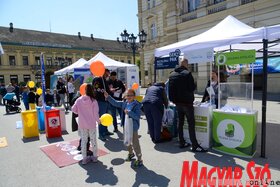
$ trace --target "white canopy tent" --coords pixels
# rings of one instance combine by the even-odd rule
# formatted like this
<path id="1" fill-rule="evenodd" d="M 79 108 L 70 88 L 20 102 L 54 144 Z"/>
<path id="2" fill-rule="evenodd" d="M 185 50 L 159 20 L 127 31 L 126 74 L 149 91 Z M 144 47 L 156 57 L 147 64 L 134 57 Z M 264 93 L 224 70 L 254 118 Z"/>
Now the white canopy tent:
<path id="1" fill-rule="evenodd" d="M 177 49 L 181 49 L 181 52 L 185 53 L 189 51 L 197 50 L 207 48 L 213 48 L 218 47 L 235 44 L 238 44 L 255 40 L 259 40 L 265 39 L 272 40 L 280 38 L 280 25 L 273 26 L 269 27 L 253 28 L 241 22 L 237 19 L 230 15 L 223 20 L 215 26 L 205 32 L 185 40 L 172 44 L 159 48 L 155 49 L 155 56 L 158 57 L 165 55 L 167 55 L 171 52 L 173 52 Z"/>
<path id="2" fill-rule="evenodd" d="M 168 54 L 178 49 L 183 53 L 191 53 L 191 51 L 199 50 L 207 48 L 213 48 L 224 46 L 228 46 L 234 44 L 248 43 L 253 41 L 257 41 L 262 44 L 263 60 L 263 86 L 262 109 L 262 124 L 261 147 L 261 156 L 265 158 L 265 151 L 266 129 L 266 112 L 267 90 L 267 72 L 268 50 L 268 43 L 279 43 L 280 35 L 280 25 L 270 26 L 269 27 L 253 28 L 241 22 L 232 16 L 230 15 L 223 20 L 215 26 L 201 34 L 179 42 L 155 49 L 155 57 L 160 57 Z M 254 47 L 250 48 L 254 50 Z"/>
<path id="3" fill-rule="evenodd" d="M 105 55 L 101 52 L 100 52 L 94 56 L 94 57 L 87 61 L 87 63 L 83 64 L 83 66 L 78 68 L 89 68 L 92 62 L 99 60 L 99 61 L 103 62 L 106 68 L 119 67 L 134 67 L 137 65 L 131 64 L 123 63 L 112 59 Z"/>
<path id="4" fill-rule="evenodd" d="M 87 61 L 85 59 L 81 58 L 79 60 L 68 66 L 64 68 L 54 72 L 54 75 L 64 75 L 64 74 L 73 72 L 74 68 L 77 68 L 83 66 L 83 63 L 84 65 Z"/>

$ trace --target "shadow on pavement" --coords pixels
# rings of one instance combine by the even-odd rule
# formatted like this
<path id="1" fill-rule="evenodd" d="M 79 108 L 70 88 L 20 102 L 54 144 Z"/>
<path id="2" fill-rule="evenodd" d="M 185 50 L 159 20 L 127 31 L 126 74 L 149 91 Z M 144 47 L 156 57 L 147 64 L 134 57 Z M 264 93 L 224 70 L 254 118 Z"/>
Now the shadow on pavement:
<path id="1" fill-rule="evenodd" d="M 122 136 L 120 135 L 119 134 L 122 134 L 118 132 L 118 137 L 119 138 L 114 139 L 116 138 L 112 138 L 109 136 L 106 137 L 107 139 L 104 144 L 104 148 L 105 147 L 112 152 L 119 152 L 123 150 L 126 150 L 125 145 L 124 147 Z"/>
<path id="2" fill-rule="evenodd" d="M 173 140 L 168 142 L 159 143 L 155 144 L 154 149 L 155 147 L 155 150 L 162 152 L 166 152 L 174 154 L 176 153 L 185 152 L 189 150 L 190 152 L 190 147 L 183 148 L 181 149 L 179 148 L 179 144 L 177 140 L 175 139 L 177 138 L 173 138 Z"/>
<path id="3" fill-rule="evenodd" d="M 27 143 L 40 140 L 39 135 L 38 137 L 26 138 L 23 137 L 22 139 L 23 143 Z"/>
<path id="4" fill-rule="evenodd" d="M 45 139 L 49 142 L 47 143 L 54 143 L 62 141 L 64 141 L 63 137 L 58 137 L 56 138 L 47 138 Z"/>
<path id="5" fill-rule="evenodd" d="M 125 163 L 125 160 L 121 158 L 116 158 L 112 160 L 111 163 L 112 165 L 116 166 L 121 165 Z"/>
<path id="6" fill-rule="evenodd" d="M 109 185 L 114 186 L 118 183 L 118 179 L 116 175 L 115 176 L 114 171 L 112 167 L 109 168 L 101 162 L 99 161 L 96 163 L 92 163 L 92 162 L 86 165 L 82 165 L 80 162 L 79 164 L 83 169 L 87 170 L 88 177 L 85 181 L 85 182 L 90 183 L 97 183 L 103 186 L 104 185 Z"/>
<path id="7" fill-rule="evenodd" d="M 238 167 L 242 169 L 242 170 L 246 169 L 244 167 L 236 163 L 235 158 L 234 156 L 223 154 L 225 153 L 220 153 L 214 150 L 210 150 L 206 153 L 202 153 L 196 152 L 194 156 L 197 161 L 204 163 L 213 167 L 221 167 L 219 168 L 226 167 Z"/>
<path id="8" fill-rule="evenodd" d="M 145 165 L 142 166 L 138 168 L 134 168 L 133 165 L 133 161 L 131 167 L 136 173 L 135 177 L 135 181 L 132 187 L 137 187 L 141 185 L 154 186 L 167 187 L 170 181 L 171 180 L 162 175 L 160 175 L 149 169 L 145 167 Z"/>

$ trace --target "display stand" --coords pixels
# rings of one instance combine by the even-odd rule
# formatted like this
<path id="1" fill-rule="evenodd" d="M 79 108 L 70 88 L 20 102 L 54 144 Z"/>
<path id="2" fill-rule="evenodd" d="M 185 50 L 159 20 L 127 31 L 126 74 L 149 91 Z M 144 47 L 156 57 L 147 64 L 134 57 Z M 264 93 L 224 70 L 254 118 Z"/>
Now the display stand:
<path id="1" fill-rule="evenodd" d="M 238 83 L 234 82 L 226 83 L 220 83 L 219 86 L 218 109 L 213 110 L 213 149 L 218 151 L 232 155 L 249 158 L 253 157 L 256 151 L 257 132 L 257 111 L 253 111 L 253 67 L 252 70 L 252 83 Z M 240 57 L 235 57 L 232 59 L 246 59 L 242 56 Z M 249 63 L 253 63 L 256 61 L 250 58 Z M 223 65 L 227 65 L 227 63 L 223 61 Z M 219 57 L 215 59 L 219 62 Z M 240 65 L 243 62 L 238 61 Z M 234 63 L 230 63 L 231 66 Z M 243 51 L 244 55 L 246 53 Z M 217 78 L 220 80 L 220 77 Z"/>
<path id="2" fill-rule="evenodd" d="M 212 130 L 212 111 L 215 106 L 194 106 L 195 127 L 195 128 L 197 143 L 202 147 L 208 149 L 210 148 L 212 144 L 211 140 L 212 138 L 211 134 Z M 189 136 L 188 126 L 187 119 L 185 119 L 184 130 L 183 129 L 184 135 L 184 139 L 185 137 L 186 142 L 191 143 Z"/>

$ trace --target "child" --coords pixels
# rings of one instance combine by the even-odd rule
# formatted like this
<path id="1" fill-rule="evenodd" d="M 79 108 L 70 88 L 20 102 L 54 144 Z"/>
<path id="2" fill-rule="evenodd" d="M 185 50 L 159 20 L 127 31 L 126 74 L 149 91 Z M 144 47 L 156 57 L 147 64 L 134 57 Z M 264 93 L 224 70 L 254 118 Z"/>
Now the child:
<path id="1" fill-rule="evenodd" d="M 26 110 L 29 110 L 28 93 L 30 93 L 28 91 L 28 87 L 25 86 L 23 89 L 22 97 L 24 105 Z"/>
<path id="2" fill-rule="evenodd" d="M 60 97 L 59 94 L 58 94 L 56 89 L 53 90 L 54 106 L 56 107 L 59 106 L 60 101 Z"/>
<path id="3" fill-rule="evenodd" d="M 28 97 L 29 109 L 31 110 L 35 110 L 36 96 L 34 92 L 34 88 L 30 88 L 30 92 L 28 93 Z"/>
<path id="4" fill-rule="evenodd" d="M 141 104 L 137 101 L 135 99 L 135 91 L 132 89 L 128 89 L 126 97 L 126 101 L 117 101 L 110 96 L 109 96 L 107 92 L 104 92 L 104 95 L 107 99 L 113 106 L 118 107 L 123 109 L 125 115 L 129 115 L 126 117 L 132 118 L 133 124 L 133 130 L 132 145 L 128 145 L 128 155 L 126 159 L 126 161 L 131 161 L 134 156 L 135 156 L 136 153 L 137 160 L 133 163 L 135 167 L 139 167 L 143 165 L 141 149 L 140 147 L 139 140 L 138 131 L 140 123 L 141 108 Z M 122 117 L 122 124 L 126 125 L 124 115 Z M 135 154 L 133 152 L 134 149 Z M 124 128 L 126 128 L 125 125 Z"/>
<path id="5" fill-rule="evenodd" d="M 99 119 L 99 109 L 97 101 L 96 101 L 92 86 L 89 84 L 87 84 L 86 89 L 86 95 L 82 96 L 76 100 L 76 101 L 72 108 L 72 112 L 79 115 L 78 120 L 79 127 L 78 127 L 82 140 L 81 142 L 82 154 L 83 158 L 82 163 L 83 165 L 88 163 L 91 159 L 93 162 L 97 162 L 97 153 L 96 130 L 96 124 L 100 122 Z M 93 156 L 87 156 L 87 146 L 88 138 L 89 136 L 92 144 L 93 152 Z"/>

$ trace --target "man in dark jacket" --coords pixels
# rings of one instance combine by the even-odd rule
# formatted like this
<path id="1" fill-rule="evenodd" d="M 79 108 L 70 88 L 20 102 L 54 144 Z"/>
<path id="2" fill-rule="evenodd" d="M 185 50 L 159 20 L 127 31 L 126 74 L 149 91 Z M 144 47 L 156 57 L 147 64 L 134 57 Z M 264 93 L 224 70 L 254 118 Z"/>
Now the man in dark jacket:
<path id="1" fill-rule="evenodd" d="M 104 91 L 105 91 L 110 94 L 111 94 L 106 79 L 109 77 L 110 73 L 108 69 L 106 69 L 104 74 L 103 77 L 96 77 L 94 78 L 92 83 L 94 91 L 96 95 L 96 99 L 98 103 L 99 109 L 99 115 L 100 117 L 104 114 L 108 112 L 108 108 L 109 104 L 106 100 L 104 96 Z M 105 135 L 113 135 L 113 133 L 109 132 L 107 127 L 103 126 L 104 125 L 99 124 L 99 139 L 103 141 L 106 141 Z"/>
<path id="2" fill-rule="evenodd" d="M 180 145 L 180 148 L 188 147 L 189 145 L 188 143 L 187 145 L 183 136 L 183 129 L 185 115 L 187 117 L 189 132 L 189 136 L 192 143 L 192 152 L 205 152 L 205 150 L 198 144 L 195 133 L 195 128 L 194 109 L 193 105 L 194 97 L 194 91 L 196 87 L 194 83 L 193 77 L 191 73 L 188 69 L 188 60 L 183 57 L 180 61 L 180 67 L 176 68 L 174 72 L 170 74 L 169 79 L 169 100 L 176 104 L 176 106 L 178 113 L 179 120 L 178 129 Z"/>
<path id="3" fill-rule="evenodd" d="M 108 81 L 108 85 L 111 92 L 111 96 L 116 100 L 118 101 L 122 101 L 123 98 L 122 95 L 125 91 L 125 87 L 122 81 L 118 79 L 117 78 L 117 73 L 114 71 L 112 71 L 110 75 L 110 79 Z M 117 110 L 121 118 L 122 113 L 122 109 L 120 108 L 114 107 L 113 105 L 109 104 L 109 109 L 111 113 L 113 118 L 114 132 L 118 132 L 117 119 Z"/>
<path id="4" fill-rule="evenodd" d="M 143 103 L 144 111 L 147 120 L 149 132 L 151 139 L 154 143 L 158 143 L 162 142 L 161 137 L 161 133 L 162 121 L 164 110 L 164 105 L 167 109 L 168 103 L 168 102 L 164 87 L 165 87 L 165 83 L 155 83 L 155 84 L 149 87 L 146 91 L 145 97 L 144 98 L 142 102 Z"/>

